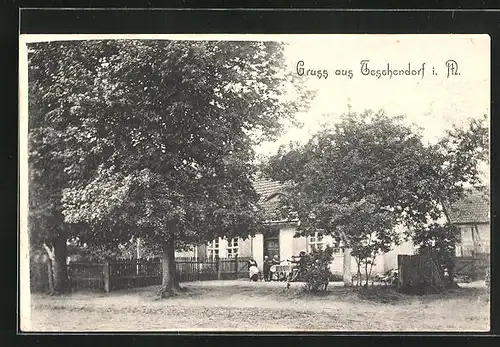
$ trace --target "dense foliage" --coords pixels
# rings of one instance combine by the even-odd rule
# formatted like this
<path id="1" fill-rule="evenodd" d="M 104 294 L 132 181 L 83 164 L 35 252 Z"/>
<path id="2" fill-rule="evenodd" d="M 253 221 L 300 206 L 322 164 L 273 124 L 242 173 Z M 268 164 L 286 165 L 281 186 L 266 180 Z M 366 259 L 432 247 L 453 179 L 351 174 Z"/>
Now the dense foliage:
<path id="1" fill-rule="evenodd" d="M 300 220 L 298 235 L 310 235 L 317 231 L 330 235 L 353 249 L 353 255 L 368 277 L 376 255 L 388 251 L 400 241 L 400 233 L 395 232 L 396 226 L 404 226 L 409 233 L 443 217 L 443 201 L 452 202 L 464 195 L 465 186 L 477 183 L 480 179 L 479 164 L 488 157 L 488 133 L 486 119 L 472 120 L 467 129 L 452 128 L 441 140 L 434 144 L 424 143 L 421 129 L 405 124 L 404 117 L 391 117 L 382 112 L 367 111 L 361 114 L 351 113 L 344 115 L 338 123 L 321 131 L 304 145 L 291 144 L 288 148 L 283 146 L 262 170 L 269 178 L 285 183 L 285 194 L 280 201 L 280 214 L 285 218 Z"/>
<path id="2" fill-rule="evenodd" d="M 36 43 L 29 46 L 30 122 L 30 164 L 31 238 L 45 241 L 56 236 L 62 240 L 76 237 L 87 244 L 122 243 L 136 237 L 161 245 L 164 253 L 164 291 L 172 290 L 175 268 L 172 263 L 174 250 L 189 244 L 205 242 L 219 236 L 247 236 L 258 229 L 261 216 L 257 204 L 258 197 L 251 183 L 255 171 L 253 146 L 261 141 L 274 138 L 281 130 L 280 120 L 292 118 L 295 112 L 307 106 L 309 94 L 283 68 L 283 45 L 275 42 L 113 40 Z M 293 97 L 289 95 L 290 86 L 294 86 Z"/>
<path id="3" fill-rule="evenodd" d="M 333 247 L 328 246 L 323 249 L 321 248 L 314 248 L 310 254 L 304 255 L 303 266 L 303 278 L 305 282 L 305 289 L 310 292 L 327 291 L 327 286 L 332 275 L 330 269 L 331 262 L 333 261 Z"/>
<path id="4" fill-rule="evenodd" d="M 81 242 L 70 241 L 68 248 L 68 256 L 77 261 L 101 262 L 112 259 L 135 259 L 139 258 L 143 259 L 160 258 L 162 253 L 161 245 L 147 243 L 140 239 L 131 239 L 129 241 L 117 244 L 116 243 L 100 244 L 94 243 L 81 245 Z"/>
<path id="5" fill-rule="evenodd" d="M 460 231 L 457 226 L 450 224 L 441 225 L 441 224 L 434 223 L 415 230 L 413 237 L 413 242 L 417 247 L 417 253 L 423 255 L 427 255 L 433 258 L 438 266 L 440 271 L 441 277 L 445 279 L 445 273 L 452 284 L 454 279 L 453 272 L 455 263 L 454 262 L 456 249 L 456 245 L 460 240 Z"/>

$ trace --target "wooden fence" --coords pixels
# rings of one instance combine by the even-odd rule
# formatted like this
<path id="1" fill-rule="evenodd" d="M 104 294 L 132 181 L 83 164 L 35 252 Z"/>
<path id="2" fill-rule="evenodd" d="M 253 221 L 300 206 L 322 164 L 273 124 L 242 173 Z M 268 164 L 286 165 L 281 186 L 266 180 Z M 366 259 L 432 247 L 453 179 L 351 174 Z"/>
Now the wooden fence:
<path id="1" fill-rule="evenodd" d="M 159 258 L 152 259 L 116 260 L 104 263 L 75 262 L 68 264 L 68 274 L 72 290 L 110 291 L 120 289 L 141 287 L 161 284 L 162 276 L 162 264 Z M 176 258 L 176 271 L 179 282 L 184 282 L 210 280 L 228 280 L 248 277 L 248 258 L 236 258 L 206 260 L 202 261 L 189 258 Z M 33 262 L 30 269 L 31 290 L 40 292 L 48 290 L 47 264 L 42 262 Z"/>
<path id="2" fill-rule="evenodd" d="M 68 275 L 70 283 L 71 288 L 75 290 L 96 290 L 100 291 L 104 290 L 103 271 L 103 264 L 97 263 L 83 262 L 81 263 L 72 263 L 68 265 Z"/>
<path id="3" fill-rule="evenodd" d="M 439 268 L 436 262 L 432 257 L 425 255 L 398 255 L 398 289 L 403 292 L 420 293 L 431 291 L 440 291 L 443 287 L 443 280 L 439 271 Z"/>
<path id="4" fill-rule="evenodd" d="M 486 253 L 474 253 L 470 256 L 462 257 L 456 257 L 455 268 L 455 276 L 466 276 L 472 280 L 484 280 L 489 270 L 490 266 L 490 255 Z"/>
<path id="5" fill-rule="evenodd" d="M 428 256 L 420 255 L 398 255 L 399 282 L 398 286 L 401 291 L 411 291 L 424 289 L 424 287 L 437 290 L 442 287 L 444 278 L 441 278 L 442 275 L 435 260 Z M 465 257 L 455 257 L 454 275 L 456 279 L 462 276 L 466 276 L 473 280 L 485 280 L 490 270 L 490 255 L 486 253 L 476 253 L 471 256 Z"/>

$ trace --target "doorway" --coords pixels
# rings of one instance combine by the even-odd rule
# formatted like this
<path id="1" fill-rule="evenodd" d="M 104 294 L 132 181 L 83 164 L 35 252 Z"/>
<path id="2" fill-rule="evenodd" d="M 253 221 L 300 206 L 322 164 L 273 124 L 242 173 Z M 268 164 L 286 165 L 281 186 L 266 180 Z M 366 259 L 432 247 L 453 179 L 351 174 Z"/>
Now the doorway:
<path id="1" fill-rule="evenodd" d="M 275 229 L 271 231 L 270 231 L 264 235 L 263 242 L 264 249 L 263 256 L 268 256 L 271 260 L 276 254 L 279 258 L 280 255 L 279 238 L 279 229 Z"/>

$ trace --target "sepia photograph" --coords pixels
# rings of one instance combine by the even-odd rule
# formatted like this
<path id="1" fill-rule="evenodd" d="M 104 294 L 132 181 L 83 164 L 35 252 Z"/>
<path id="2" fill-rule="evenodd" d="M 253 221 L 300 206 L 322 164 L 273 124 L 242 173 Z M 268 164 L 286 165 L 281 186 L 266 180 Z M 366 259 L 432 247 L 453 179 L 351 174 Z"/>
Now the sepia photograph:
<path id="1" fill-rule="evenodd" d="M 486 35 L 325 35 L 243 34 L 107 35 L 22 35 L 19 40 L 20 232 L 19 238 L 20 330 L 24 332 L 490 332 L 490 37 Z"/>

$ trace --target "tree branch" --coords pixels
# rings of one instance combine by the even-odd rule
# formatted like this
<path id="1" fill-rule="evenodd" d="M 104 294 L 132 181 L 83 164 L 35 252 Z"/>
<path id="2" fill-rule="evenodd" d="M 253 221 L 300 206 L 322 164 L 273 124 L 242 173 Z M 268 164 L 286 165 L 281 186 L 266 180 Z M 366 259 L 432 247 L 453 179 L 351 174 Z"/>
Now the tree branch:
<path id="1" fill-rule="evenodd" d="M 55 253 L 54 248 L 53 246 L 51 250 L 49 247 L 45 244 L 47 243 L 43 243 L 43 246 L 47 253 L 50 259 L 53 260 L 55 259 Z"/>

